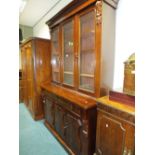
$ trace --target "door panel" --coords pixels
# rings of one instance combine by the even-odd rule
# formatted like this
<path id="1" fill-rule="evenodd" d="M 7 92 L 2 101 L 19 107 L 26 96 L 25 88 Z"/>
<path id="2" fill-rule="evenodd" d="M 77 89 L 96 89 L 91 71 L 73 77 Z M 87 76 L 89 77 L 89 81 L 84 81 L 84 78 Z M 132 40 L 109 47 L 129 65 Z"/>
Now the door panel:
<path id="1" fill-rule="evenodd" d="M 121 123 L 121 122 L 115 120 L 108 117 L 104 115 L 99 112 L 98 114 L 98 118 L 97 123 L 98 121 L 97 132 L 97 154 L 106 155 L 122 155 L 125 143 L 125 137 L 126 131 L 123 127 Z"/>

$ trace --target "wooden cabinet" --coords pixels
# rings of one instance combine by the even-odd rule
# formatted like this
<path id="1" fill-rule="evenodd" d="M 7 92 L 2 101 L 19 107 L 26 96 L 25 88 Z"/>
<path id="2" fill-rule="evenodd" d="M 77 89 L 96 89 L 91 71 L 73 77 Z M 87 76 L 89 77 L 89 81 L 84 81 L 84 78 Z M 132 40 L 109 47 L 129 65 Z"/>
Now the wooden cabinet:
<path id="1" fill-rule="evenodd" d="M 51 71 L 52 69 L 52 82 L 53 82 L 71 89 L 96 97 L 98 97 L 105 94 L 102 79 L 100 73 L 101 73 L 100 69 L 101 65 L 101 24 L 101 19 L 102 5 L 102 1 L 98 1 L 92 0 L 94 1 L 75 1 L 70 4 L 70 8 L 65 7 L 63 16 L 57 15 L 47 22 L 50 29 L 51 35 L 51 42 L 52 48 L 51 52 L 52 66 Z M 67 12 L 68 9 L 71 12 Z"/>
<path id="2" fill-rule="evenodd" d="M 106 89 L 104 86 L 102 69 L 104 71 L 103 64 L 104 64 L 103 57 L 103 53 L 101 49 L 101 37 L 103 2 L 102 0 L 74 0 L 59 12 L 46 23 L 49 26 L 51 38 L 51 76 L 51 80 L 40 85 L 43 91 L 43 102 L 45 102 L 45 124 L 52 132 L 68 151 L 69 153 L 79 155 L 91 155 L 95 152 L 96 136 L 96 98 L 97 98 L 106 94 Z M 107 44 L 106 49 L 109 53 L 108 45 L 112 50 L 109 40 L 103 44 Z M 108 6 L 106 11 L 110 14 Z M 111 20 L 107 21 L 109 26 Z M 108 38 L 112 34 L 108 33 Z M 110 32 L 110 27 L 107 31 Z"/>
<path id="3" fill-rule="evenodd" d="M 24 102 L 30 111 L 34 119 L 39 119 L 43 117 L 43 107 L 40 96 L 41 92 L 40 84 L 45 81 L 50 80 L 51 76 L 50 78 L 51 73 L 50 72 L 50 41 L 45 39 L 37 38 L 31 38 L 21 45 L 22 66 L 22 79 L 24 87 Z"/>
<path id="4" fill-rule="evenodd" d="M 95 151 L 95 139 L 96 127 L 95 129 L 96 123 L 96 108 L 95 104 L 91 107 L 87 104 L 88 107 L 80 106 L 75 103 L 63 98 L 48 91 L 47 91 L 44 86 L 42 94 L 42 99 L 44 104 L 45 116 L 45 124 L 56 137 L 63 145 L 70 154 L 83 155 L 92 155 Z"/>
<path id="5" fill-rule="evenodd" d="M 134 112 L 134 108 L 129 106 L 123 106 L 119 103 L 111 101 L 106 97 L 100 99 L 98 103 L 97 118 L 97 129 L 96 148 L 96 154 L 99 155 L 134 155 L 135 139 L 135 135 Z"/>

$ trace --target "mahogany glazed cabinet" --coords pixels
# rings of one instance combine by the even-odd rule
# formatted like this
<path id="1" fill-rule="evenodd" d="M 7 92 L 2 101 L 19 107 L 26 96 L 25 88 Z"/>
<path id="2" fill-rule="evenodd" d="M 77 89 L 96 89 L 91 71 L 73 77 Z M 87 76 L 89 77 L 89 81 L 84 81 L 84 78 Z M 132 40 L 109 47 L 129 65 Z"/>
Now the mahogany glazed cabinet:
<path id="1" fill-rule="evenodd" d="M 63 145 L 70 154 L 83 155 L 93 155 L 95 151 L 96 138 L 96 98 L 105 95 L 105 88 L 103 85 L 103 80 L 101 71 L 103 63 L 101 57 L 103 56 L 101 48 L 102 22 L 103 0 L 74 0 L 64 8 L 48 21 L 47 22 L 50 30 L 51 40 L 51 80 L 41 84 L 42 90 L 42 102 L 44 103 L 45 119 L 45 124 L 49 129 Z"/>
<path id="2" fill-rule="evenodd" d="M 24 102 L 27 107 L 31 113 L 33 118 L 36 120 L 44 118 L 43 117 L 43 106 L 40 94 L 41 94 L 41 90 L 40 86 L 41 82 L 49 81 L 51 73 L 50 72 L 50 41 L 46 39 L 36 38 L 31 38 L 26 41 L 20 46 L 21 50 L 22 62 L 22 78 L 24 90 Z"/>
<path id="3" fill-rule="evenodd" d="M 107 96 L 99 99 L 98 98 L 97 117 L 97 126 L 96 147 L 96 154 L 99 155 L 134 155 L 135 153 L 135 108 L 132 106 L 124 105 L 121 103 L 109 100 L 109 96 Z"/>

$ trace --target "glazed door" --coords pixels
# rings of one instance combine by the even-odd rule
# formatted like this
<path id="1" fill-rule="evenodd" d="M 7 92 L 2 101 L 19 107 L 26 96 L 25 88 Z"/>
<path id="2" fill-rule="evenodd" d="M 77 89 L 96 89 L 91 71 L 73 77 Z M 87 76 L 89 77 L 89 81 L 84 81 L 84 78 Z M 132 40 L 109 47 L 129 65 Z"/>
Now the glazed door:
<path id="1" fill-rule="evenodd" d="M 74 30 L 73 32 L 74 21 L 72 20 L 70 20 L 66 22 L 62 27 L 62 41 L 63 57 L 63 84 L 71 86 L 75 85 L 74 84 Z"/>
<path id="2" fill-rule="evenodd" d="M 79 89 L 82 90 L 93 93 L 95 92 L 95 67 L 96 63 L 95 48 L 96 47 L 95 40 L 95 35 L 96 31 L 95 26 L 95 13 L 94 9 L 91 9 L 83 13 L 79 16 L 79 34 L 80 32 L 79 39 L 79 65 L 80 63 L 79 70 Z"/>
<path id="3" fill-rule="evenodd" d="M 52 55 L 52 62 L 51 60 L 52 66 L 52 81 L 58 83 L 60 83 L 60 66 L 61 52 L 59 32 L 59 28 L 58 27 L 56 28 L 52 31 L 51 37 L 52 43 L 52 52 L 51 57 Z"/>

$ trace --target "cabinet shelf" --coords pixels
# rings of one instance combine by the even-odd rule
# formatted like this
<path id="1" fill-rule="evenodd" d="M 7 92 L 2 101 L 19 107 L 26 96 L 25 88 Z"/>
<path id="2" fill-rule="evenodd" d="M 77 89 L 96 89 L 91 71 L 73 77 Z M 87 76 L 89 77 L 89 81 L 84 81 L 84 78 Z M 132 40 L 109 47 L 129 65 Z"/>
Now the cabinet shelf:
<path id="1" fill-rule="evenodd" d="M 94 78 L 94 75 L 92 74 L 80 74 L 80 76 L 85 77 Z"/>
<path id="2" fill-rule="evenodd" d="M 86 53 L 90 53 L 95 51 L 95 49 L 83 49 L 85 50 L 81 49 L 81 53 L 83 54 Z"/>
<path id="3" fill-rule="evenodd" d="M 73 75 L 73 72 L 68 71 L 64 71 L 64 74 L 68 74 Z"/>

